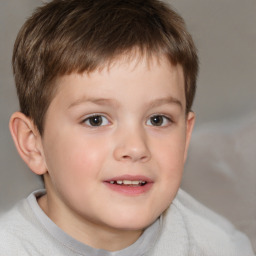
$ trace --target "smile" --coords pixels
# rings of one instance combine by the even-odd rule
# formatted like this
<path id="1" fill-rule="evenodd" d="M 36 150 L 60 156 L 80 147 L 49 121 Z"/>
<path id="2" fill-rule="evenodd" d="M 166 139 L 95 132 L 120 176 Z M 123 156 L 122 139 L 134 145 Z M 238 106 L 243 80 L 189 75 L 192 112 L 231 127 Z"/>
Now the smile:
<path id="1" fill-rule="evenodd" d="M 154 183 L 154 181 L 148 177 L 141 175 L 134 175 L 136 176 L 128 175 L 121 175 L 123 176 L 113 177 L 110 179 L 104 181 L 105 185 L 111 190 L 123 195 L 130 196 L 138 196 L 147 193 L 152 187 Z"/>
<path id="2" fill-rule="evenodd" d="M 146 185 L 147 182 L 145 181 L 139 180 L 135 181 L 137 180 L 119 180 L 115 181 L 113 180 L 108 183 L 113 184 L 121 185 L 132 186 L 142 186 Z"/>

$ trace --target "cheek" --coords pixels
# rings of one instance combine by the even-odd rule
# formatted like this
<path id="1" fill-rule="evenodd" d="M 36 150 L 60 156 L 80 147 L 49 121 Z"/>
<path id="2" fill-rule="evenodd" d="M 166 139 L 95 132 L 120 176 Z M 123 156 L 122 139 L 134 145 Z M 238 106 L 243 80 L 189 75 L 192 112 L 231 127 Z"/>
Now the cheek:
<path id="1" fill-rule="evenodd" d="M 103 145 L 99 146 L 96 142 L 92 143 L 92 141 L 78 139 L 73 137 L 72 139 L 56 140 L 53 144 L 51 148 L 47 153 L 47 162 L 51 185 L 58 195 L 65 199 L 67 204 L 71 203 L 75 205 L 81 205 L 91 193 L 95 192 L 95 185 L 100 179 L 100 174 L 105 161 L 103 152 L 108 150 Z"/>
<path id="2" fill-rule="evenodd" d="M 78 182 L 78 183 L 86 177 L 96 175 L 100 168 L 100 164 L 102 163 L 104 154 L 102 152 L 106 151 L 103 143 L 100 145 L 96 142 L 89 139 L 84 139 L 78 136 L 74 136 L 70 137 L 66 136 L 59 136 L 62 138 L 55 137 L 55 139 L 49 140 L 51 142 L 45 147 L 48 149 L 45 156 L 49 174 L 54 179 L 58 180 L 67 181 L 71 184 L 71 183 Z"/>
<path id="3" fill-rule="evenodd" d="M 185 147 L 185 137 L 182 132 L 179 134 L 175 134 L 171 135 L 167 138 L 159 143 L 157 144 L 159 145 L 155 147 L 155 152 L 158 156 L 158 158 L 162 165 L 164 170 L 168 169 L 170 171 L 170 175 L 173 171 L 179 171 L 180 168 L 183 168 L 184 161 Z"/>
<path id="4" fill-rule="evenodd" d="M 159 144 L 158 150 L 155 150 L 155 154 L 157 154 L 158 164 L 158 168 L 161 173 L 158 177 L 161 184 L 158 189 L 159 189 L 159 193 L 163 195 L 163 203 L 166 202 L 162 206 L 164 207 L 169 205 L 173 199 L 177 192 L 179 188 L 181 182 L 184 165 L 185 140 L 185 136 L 182 136 L 182 133 L 179 133 L 179 136 L 170 136 L 165 140 L 160 143 Z"/>

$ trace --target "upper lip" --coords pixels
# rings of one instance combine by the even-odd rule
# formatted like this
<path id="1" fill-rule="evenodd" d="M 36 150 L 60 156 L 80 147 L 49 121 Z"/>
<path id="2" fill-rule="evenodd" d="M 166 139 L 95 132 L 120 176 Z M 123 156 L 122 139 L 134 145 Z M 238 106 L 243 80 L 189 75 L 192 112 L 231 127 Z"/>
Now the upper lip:
<path id="1" fill-rule="evenodd" d="M 125 180 L 132 181 L 144 181 L 148 183 L 152 183 L 153 181 L 152 179 L 146 176 L 142 175 L 123 175 L 119 176 L 116 176 L 106 180 L 104 180 L 105 182 L 116 181 L 121 181 Z"/>

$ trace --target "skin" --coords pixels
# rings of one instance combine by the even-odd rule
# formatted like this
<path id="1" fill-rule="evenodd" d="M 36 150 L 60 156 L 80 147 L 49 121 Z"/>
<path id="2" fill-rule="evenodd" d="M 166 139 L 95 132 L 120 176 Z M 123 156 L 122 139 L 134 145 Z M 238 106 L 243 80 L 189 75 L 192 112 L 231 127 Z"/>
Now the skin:
<path id="1" fill-rule="evenodd" d="M 67 233 L 76 239 L 93 247 L 113 251 L 122 249 L 136 241 L 146 227 L 156 220 L 170 204 L 174 198 L 179 188 L 188 146 L 194 122 L 194 113 L 185 113 L 185 101 L 183 69 L 180 65 L 172 66 L 164 57 L 159 59 L 153 58 L 149 61 L 143 58 L 138 61 L 127 61 L 119 59 L 109 68 L 95 71 L 89 74 L 78 74 L 74 73 L 61 77 L 57 82 L 58 90 L 48 109 L 45 119 L 44 135 L 41 137 L 31 120 L 18 112 L 11 117 L 10 127 L 16 145 L 22 157 L 34 172 L 44 175 L 47 194 L 39 199 L 39 205 L 54 222 Z M 131 193 L 111 189 L 106 181 L 112 180 L 116 177 L 125 175 L 133 178 L 138 175 L 145 177 L 152 183 L 147 190 L 134 192 L 131 188 Z M 92 115 L 97 115 L 96 119 L 97 123 L 93 123 Z"/>

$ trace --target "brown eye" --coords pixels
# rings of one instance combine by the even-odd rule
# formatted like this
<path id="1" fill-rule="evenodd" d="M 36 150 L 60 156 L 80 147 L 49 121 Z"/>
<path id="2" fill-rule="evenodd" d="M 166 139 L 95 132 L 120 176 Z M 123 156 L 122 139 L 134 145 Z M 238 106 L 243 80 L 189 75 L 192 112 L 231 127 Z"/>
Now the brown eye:
<path id="1" fill-rule="evenodd" d="M 153 126 L 161 126 L 163 123 L 163 116 L 159 116 L 161 115 L 157 116 L 154 116 L 150 118 L 150 121 Z"/>
<path id="2" fill-rule="evenodd" d="M 152 115 L 146 123 L 147 125 L 154 126 L 166 126 L 173 121 L 169 120 L 171 119 L 163 115 L 154 115 L 153 117 Z"/>
<path id="3" fill-rule="evenodd" d="M 109 124 L 109 122 L 107 118 L 101 115 L 95 115 L 91 116 L 85 119 L 84 122 L 87 125 L 92 127 L 96 127 L 103 126 Z"/>

